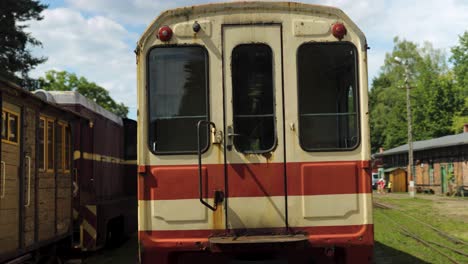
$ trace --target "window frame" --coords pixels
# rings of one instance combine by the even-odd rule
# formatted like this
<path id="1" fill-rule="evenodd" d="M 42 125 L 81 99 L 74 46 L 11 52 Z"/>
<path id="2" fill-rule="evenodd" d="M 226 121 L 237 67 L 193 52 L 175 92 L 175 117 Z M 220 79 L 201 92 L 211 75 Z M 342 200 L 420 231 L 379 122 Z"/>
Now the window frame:
<path id="1" fill-rule="evenodd" d="M 16 112 L 16 111 L 4 108 L 2 110 L 2 130 L 3 128 L 3 113 L 5 113 L 5 118 L 7 126 L 6 133 L 6 137 L 5 139 L 1 138 L 2 142 L 5 143 L 17 146 L 19 145 L 20 138 L 21 134 L 20 127 L 20 120 L 21 116 L 20 113 Z M 17 124 L 16 126 L 17 130 L 16 137 L 17 141 L 13 141 L 9 140 L 9 136 L 11 131 L 10 121 L 9 123 L 10 114 L 16 116 L 17 120 Z"/>
<path id="2" fill-rule="evenodd" d="M 38 126 L 38 130 L 40 130 L 40 124 L 41 120 L 44 121 L 44 127 L 42 128 L 43 132 L 43 165 L 42 167 L 38 167 L 39 171 L 45 172 L 46 171 L 47 163 L 47 152 L 46 148 L 47 134 L 47 118 L 44 116 L 40 116 Z M 38 144 L 41 144 L 39 141 Z"/>
<path id="3" fill-rule="evenodd" d="M 297 108 L 298 132 L 299 144 L 302 150 L 306 152 L 349 152 L 353 151 L 357 149 L 361 146 L 362 141 L 361 120 L 361 116 L 360 97 L 361 95 L 360 90 L 361 86 L 359 76 L 360 78 L 359 59 L 360 61 L 358 49 L 353 43 L 348 41 L 332 42 L 312 42 L 308 41 L 300 44 L 296 51 L 296 75 Z M 300 130 L 300 118 L 301 114 L 300 112 L 301 106 L 299 89 L 299 80 L 300 82 L 299 73 L 299 52 L 305 45 L 348 45 L 354 50 L 355 54 L 355 82 L 356 88 L 355 86 L 356 93 L 355 91 L 356 99 L 355 97 L 356 111 L 356 133 L 358 137 L 355 145 L 351 148 L 312 148 L 310 149 L 304 146 L 303 141 Z"/>
<path id="4" fill-rule="evenodd" d="M 45 154 L 46 152 L 45 165 L 45 172 L 54 172 L 56 168 L 55 164 L 56 160 L 55 153 L 55 131 L 56 125 L 55 119 L 50 118 L 46 118 L 45 128 L 46 132 L 45 137 L 45 145 L 46 149 Z M 51 122 L 53 126 L 52 129 L 52 140 L 51 138 L 52 146 L 52 168 L 49 167 L 49 148 L 48 144 L 49 138 L 48 139 L 49 133 L 48 134 L 49 128 L 49 122 Z"/>
<path id="5" fill-rule="evenodd" d="M 149 48 L 146 54 L 146 70 L 145 68 L 146 76 L 146 83 L 145 87 L 146 97 L 146 107 L 147 115 L 146 119 L 147 127 L 147 135 L 146 137 L 148 150 L 153 154 L 158 156 L 173 155 L 196 155 L 198 151 L 159 151 L 153 150 L 150 140 L 149 141 L 151 131 L 150 130 L 151 115 L 150 106 L 150 66 L 149 61 L 151 52 L 155 49 L 162 48 L 191 48 L 189 47 L 201 48 L 204 54 L 206 59 L 205 63 L 206 67 L 206 117 L 209 122 L 210 120 L 210 57 L 209 53 L 206 47 L 202 45 L 194 44 L 172 44 L 168 45 L 156 45 Z M 211 146 L 210 133 L 211 133 L 209 128 L 206 137 L 207 143 L 205 147 L 201 150 L 201 154 L 202 154 L 209 150 Z"/>
<path id="6" fill-rule="evenodd" d="M 58 120 L 56 129 L 60 129 L 61 131 L 61 137 L 60 139 L 56 138 L 56 140 L 61 140 L 61 146 L 60 150 L 58 150 L 62 156 L 61 163 L 60 161 L 62 167 L 61 168 L 57 168 L 57 171 L 65 173 L 69 173 L 70 171 L 70 162 L 68 161 L 70 157 L 66 157 L 66 151 L 67 145 L 66 147 L 67 128 L 69 128 L 69 124 L 67 122 L 63 121 L 59 121 Z M 70 146 L 69 154 L 70 156 L 71 148 L 71 143 L 70 141 Z M 68 169 L 66 167 L 67 163 L 69 164 Z M 59 157 L 53 157 L 56 159 Z M 70 136 L 70 140 L 71 140 L 71 134 Z M 58 165 L 58 162 L 55 164 Z M 54 132 L 55 134 L 55 129 Z M 55 150 L 55 145 L 54 148 Z"/>
<path id="7" fill-rule="evenodd" d="M 70 173 L 72 165 L 72 159 L 71 161 L 72 153 L 72 133 L 71 129 L 70 124 L 66 123 L 64 123 L 63 129 L 64 127 L 63 135 L 64 139 L 63 146 L 63 163 L 64 161 L 63 168 L 63 172 L 66 173 Z M 67 137 L 69 138 L 68 155 L 68 157 L 66 154 L 67 144 Z M 66 166 L 68 163 L 68 169 L 67 166 Z"/>
<path id="8" fill-rule="evenodd" d="M 57 150 L 55 146 L 54 147 L 55 153 L 57 154 L 55 158 L 56 159 L 55 163 L 57 171 L 59 172 L 63 172 L 64 170 L 64 137 L 63 132 L 64 134 L 64 122 L 60 121 L 59 120 L 56 124 L 55 131 L 54 130 L 55 136 L 55 141 L 58 146 L 57 145 Z"/>
<path id="9" fill-rule="evenodd" d="M 273 143 L 271 148 L 265 150 L 257 151 L 248 150 L 250 151 L 244 151 L 240 150 L 236 144 L 236 138 L 233 139 L 233 145 L 237 152 L 245 154 L 255 154 L 259 155 L 272 152 L 277 148 L 278 144 L 278 134 L 276 108 L 276 91 L 275 82 L 276 78 L 275 73 L 275 56 L 274 51 L 272 47 L 266 43 L 262 42 L 256 43 L 243 43 L 239 44 L 232 48 L 231 53 L 231 59 L 230 63 L 231 71 L 231 96 L 232 104 L 231 102 L 232 112 L 232 122 L 234 129 L 234 133 L 236 133 L 236 128 L 234 121 L 236 117 L 234 109 L 234 79 L 232 78 L 233 72 L 233 68 L 232 59 L 234 50 L 239 47 L 244 46 L 263 46 L 268 47 L 271 57 L 271 73 L 272 81 L 271 79 L 272 87 L 272 100 L 273 98 L 272 106 L 273 114 L 272 112 L 273 124 Z"/>

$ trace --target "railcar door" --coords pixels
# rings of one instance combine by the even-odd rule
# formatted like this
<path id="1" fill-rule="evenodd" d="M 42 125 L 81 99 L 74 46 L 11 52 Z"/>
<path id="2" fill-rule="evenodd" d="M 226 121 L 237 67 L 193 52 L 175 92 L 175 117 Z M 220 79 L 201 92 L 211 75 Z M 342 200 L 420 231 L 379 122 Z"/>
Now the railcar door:
<path id="1" fill-rule="evenodd" d="M 20 220 L 20 180 L 19 176 L 20 158 L 20 114 L 21 110 L 19 106 L 8 103 L 4 99 L 2 103 L 1 146 L 0 186 L 0 256 L 10 253 L 14 253 L 20 246 L 19 226 Z"/>
<path id="2" fill-rule="evenodd" d="M 268 232 L 275 228 L 283 230 L 286 225 L 285 174 L 283 107 L 281 25 L 223 25 L 223 54 L 225 110 L 225 122 L 226 146 L 225 150 L 227 173 L 227 220 L 229 228 L 239 233 L 243 230 L 249 229 L 249 234 L 262 230 Z"/>

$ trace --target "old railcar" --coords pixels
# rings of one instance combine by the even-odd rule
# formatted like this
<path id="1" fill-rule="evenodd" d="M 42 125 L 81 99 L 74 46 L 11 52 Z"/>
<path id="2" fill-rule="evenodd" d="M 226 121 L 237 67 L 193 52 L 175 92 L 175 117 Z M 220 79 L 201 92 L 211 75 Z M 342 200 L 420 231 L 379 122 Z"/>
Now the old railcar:
<path id="1" fill-rule="evenodd" d="M 72 190 L 71 123 L 81 119 L 80 115 L 46 102 L 6 80 L 0 78 L 0 91 L 2 115 L 1 130 L 1 145 L 0 202 L 0 262 L 20 256 L 25 259 L 37 256 L 37 250 L 45 249 L 63 239 L 72 237 Z"/>
<path id="2" fill-rule="evenodd" d="M 60 106 L 78 113 L 90 121 L 79 121 L 73 124 L 74 143 L 73 160 L 75 171 L 74 178 L 75 182 L 74 205 L 73 211 L 75 222 L 75 241 L 78 247 L 84 251 L 95 250 L 106 244 L 116 242 L 123 237 L 135 232 L 137 228 L 136 171 L 136 121 L 128 119 L 123 119 L 108 111 L 82 95 L 73 91 L 60 92 L 56 91 L 36 91 L 44 98 L 48 98 Z"/>
<path id="3" fill-rule="evenodd" d="M 165 11 L 149 25 L 137 44 L 138 104 L 139 235 L 141 263 L 228 263 L 266 256 L 273 263 L 296 263 L 333 262 L 368 263 L 372 261 L 373 241 L 367 84 L 367 46 L 364 34 L 342 11 L 336 8 L 287 2 L 247 2 L 214 3 Z"/>

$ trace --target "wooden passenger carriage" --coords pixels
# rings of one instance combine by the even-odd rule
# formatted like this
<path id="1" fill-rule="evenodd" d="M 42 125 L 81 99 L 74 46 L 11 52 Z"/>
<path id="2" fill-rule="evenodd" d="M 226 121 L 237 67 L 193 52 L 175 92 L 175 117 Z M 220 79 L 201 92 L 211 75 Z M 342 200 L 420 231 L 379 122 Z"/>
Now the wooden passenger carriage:
<path id="1" fill-rule="evenodd" d="M 71 235 L 72 229 L 72 193 L 71 146 L 72 142 L 71 133 L 71 123 L 83 117 L 73 112 L 44 101 L 14 84 L 0 78 L 0 93 L 2 113 L 1 131 L 2 139 L 1 143 L 0 204 L 0 262 L 27 253 L 54 243 Z"/>
<path id="2" fill-rule="evenodd" d="M 33 94 L 5 80 L 0 79 L 0 106 L 2 110 L 0 156 L 1 160 L 0 175 L 0 262 L 13 259 L 21 261 L 41 255 L 35 253 L 40 250 L 46 252 L 60 241 L 60 245 L 67 247 L 74 245 L 84 251 L 97 249 L 115 238 L 119 239 L 126 235 L 136 231 L 136 121 L 120 118 L 75 92 L 47 92 L 39 90 Z"/>
<path id="3" fill-rule="evenodd" d="M 36 94 L 69 110 L 78 113 L 86 119 L 74 121 L 72 128 L 74 142 L 73 147 L 73 162 L 75 187 L 76 189 L 73 197 L 74 241 L 79 248 L 84 251 L 95 250 L 110 242 L 115 242 L 137 230 L 136 169 L 136 121 L 120 117 L 106 110 L 77 92 L 71 91 L 47 91 L 37 90 Z"/>

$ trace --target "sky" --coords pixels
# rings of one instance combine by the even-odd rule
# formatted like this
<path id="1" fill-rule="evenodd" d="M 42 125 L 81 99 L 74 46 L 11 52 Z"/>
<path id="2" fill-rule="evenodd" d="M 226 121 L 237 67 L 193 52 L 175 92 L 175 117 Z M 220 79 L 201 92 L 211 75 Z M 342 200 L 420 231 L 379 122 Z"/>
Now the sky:
<path id="1" fill-rule="evenodd" d="M 43 0 L 41 2 L 50 6 L 43 13 L 44 19 L 40 21 L 30 21 L 28 31 L 42 43 L 42 47 L 32 47 L 33 55 L 47 57 L 48 61 L 39 66 L 31 72 L 32 77 L 44 76 L 48 70 L 65 70 L 86 78 L 107 89 L 115 100 L 129 106 L 129 117 L 135 119 L 137 107 L 136 102 L 136 68 L 134 50 L 140 36 L 148 25 L 165 9 L 218 1 L 195 0 L 191 1 L 172 0 Z M 468 29 L 468 0 L 462 0 L 304 0 L 301 2 L 333 6 L 342 9 L 360 28 L 366 36 L 370 49 L 368 53 L 369 81 L 378 74 L 386 53 L 392 52 L 394 36 L 421 44 L 425 41 L 431 42 L 435 48 L 442 49 L 450 57 L 450 48 L 458 43 L 458 36 Z"/>

